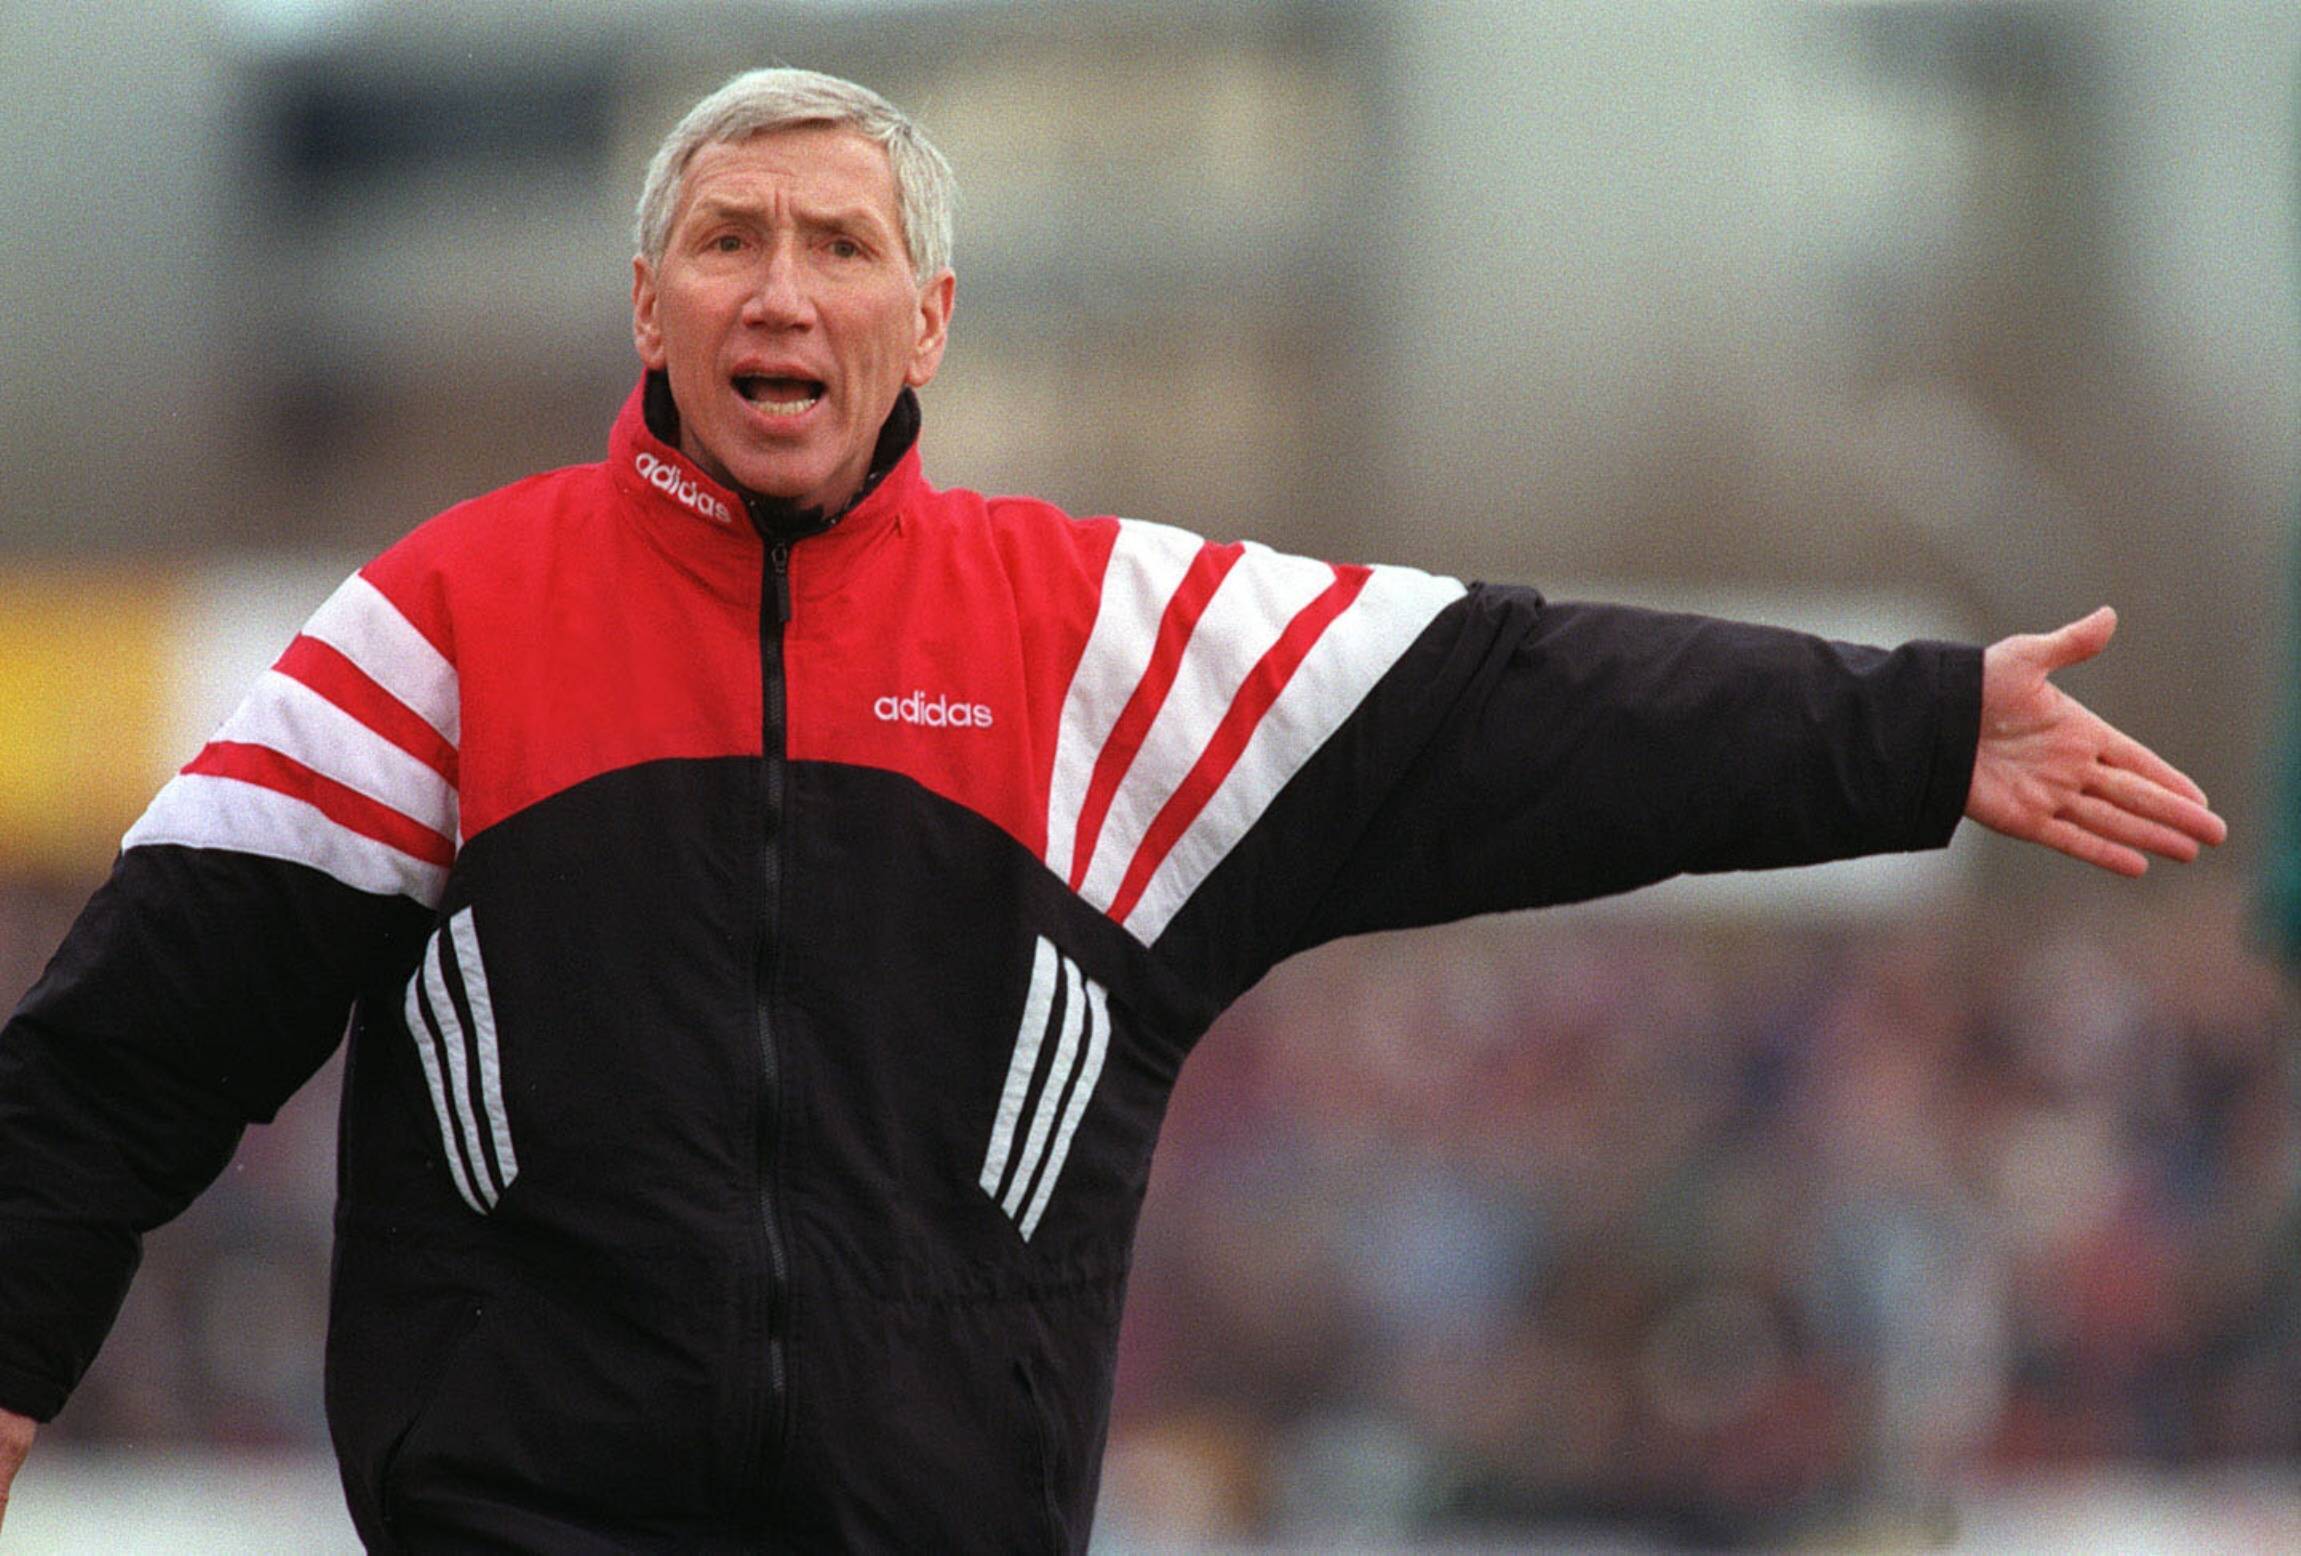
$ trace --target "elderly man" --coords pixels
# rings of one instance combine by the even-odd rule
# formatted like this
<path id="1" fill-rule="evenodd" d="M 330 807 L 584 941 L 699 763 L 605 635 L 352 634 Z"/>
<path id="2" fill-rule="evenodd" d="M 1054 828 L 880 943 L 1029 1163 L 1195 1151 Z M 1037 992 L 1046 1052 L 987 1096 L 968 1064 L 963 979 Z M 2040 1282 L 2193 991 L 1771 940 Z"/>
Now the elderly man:
<path id="1" fill-rule="evenodd" d="M 130 832 L 115 870 L 0 1039 L 0 1485 L 91 1360 L 149 1228 L 179 1211 L 350 1030 L 327 1405 L 355 1523 L 376 1550 L 1081 1549 L 1094 1504 L 1130 1240 L 1165 1099 L 1196 1037 L 1277 959 L 1340 935 L 1614 892 L 1672 875 L 1940 845 L 1962 814 L 2126 874 L 2223 836 L 2192 783 L 2047 683 L 2107 641 L 2109 614 L 1988 648 L 1857 649 L 1763 628 L 1586 605 L 1387 567 L 1339 566 L 927 484 L 914 443 L 953 316 L 948 169 L 902 114 L 852 84 L 785 69 L 743 75 L 696 107 L 654 158 L 640 204 L 632 325 L 644 372 L 598 464 L 538 476 L 439 515 L 347 581 Z"/>

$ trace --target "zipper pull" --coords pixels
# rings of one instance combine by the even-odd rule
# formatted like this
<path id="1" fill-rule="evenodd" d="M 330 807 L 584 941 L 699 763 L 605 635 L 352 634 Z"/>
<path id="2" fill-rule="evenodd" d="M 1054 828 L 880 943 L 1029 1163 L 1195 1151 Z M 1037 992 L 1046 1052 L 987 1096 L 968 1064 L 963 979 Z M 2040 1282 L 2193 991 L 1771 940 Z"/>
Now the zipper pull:
<path id="1" fill-rule="evenodd" d="M 770 553 L 777 607 L 777 621 L 779 625 L 789 624 L 793 614 L 789 572 L 790 548 L 788 542 L 778 541 L 771 546 Z"/>

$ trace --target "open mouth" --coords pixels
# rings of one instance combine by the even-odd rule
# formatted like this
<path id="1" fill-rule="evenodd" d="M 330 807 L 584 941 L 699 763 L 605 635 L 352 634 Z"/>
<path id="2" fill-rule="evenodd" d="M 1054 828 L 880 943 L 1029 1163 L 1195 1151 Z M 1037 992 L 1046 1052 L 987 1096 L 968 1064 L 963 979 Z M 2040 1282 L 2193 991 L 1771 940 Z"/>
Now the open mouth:
<path id="1" fill-rule="evenodd" d="M 823 396 L 826 386 L 820 381 L 804 378 L 750 374 L 738 374 L 733 381 L 735 389 L 752 405 L 769 415 L 796 416 L 812 408 Z"/>

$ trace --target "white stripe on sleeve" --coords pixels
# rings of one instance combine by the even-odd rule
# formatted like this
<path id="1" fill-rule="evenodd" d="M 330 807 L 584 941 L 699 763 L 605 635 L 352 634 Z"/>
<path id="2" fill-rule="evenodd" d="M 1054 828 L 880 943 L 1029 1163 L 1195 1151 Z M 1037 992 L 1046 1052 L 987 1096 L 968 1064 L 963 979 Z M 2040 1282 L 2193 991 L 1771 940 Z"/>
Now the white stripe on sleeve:
<path id="1" fill-rule="evenodd" d="M 1204 543 L 1200 537 L 1169 526 L 1134 520 L 1119 520 L 1117 538 L 1104 573 L 1094 625 L 1064 698 L 1051 777 L 1046 863 L 1059 878 L 1069 880 L 1080 811 L 1105 742 L 1140 681 L 1150 659 L 1166 607 Z"/>
<path id="2" fill-rule="evenodd" d="M 408 897 L 427 907 L 436 907 L 444 890 L 447 870 L 340 825 L 313 805 L 260 784 L 208 774 L 180 774 L 167 783 L 122 840 L 122 849 L 157 844 L 223 849 L 307 865 L 358 891 Z"/>
<path id="3" fill-rule="evenodd" d="M 1285 555 L 1251 542 L 1216 590 L 1185 650 L 1173 687 L 1114 796 L 1079 895 L 1099 910 L 1109 909 L 1152 822 L 1200 758 L 1247 677 L 1296 615 L 1336 582 L 1336 570 L 1328 563 Z"/>
<path id="4" fill-rule="evenodd" d="M 274 670 L 260 675 L 248 696 L 213 738 L 268 747 L 426 826 L 448 840 L 457 837 L 457 792 L 440 773 L 378 734 L 366 724 L 302 682 Z"/>
<path id="5" fill-rule="evenodd" d="M 335 647 L 377 683 L 413 710 L 453 745 L 459 744 L 460 705 L 457 670 L 383 593 L 359 573 L 354 573 L 323 603 L 303 629 L 305 634 Z"/>
<path id="6" fill-rule="evenodd" d="M 1459 581 L 1406 568 L 1376 567 L 1350 607 L 1328 626 L 1257 727 L 1233 769 L 1157 868 L 1123 926 L 1146 945 L 1153 941 L 1301 768 L 1328 740 L 1441 610 L 1467 592 Z"/>

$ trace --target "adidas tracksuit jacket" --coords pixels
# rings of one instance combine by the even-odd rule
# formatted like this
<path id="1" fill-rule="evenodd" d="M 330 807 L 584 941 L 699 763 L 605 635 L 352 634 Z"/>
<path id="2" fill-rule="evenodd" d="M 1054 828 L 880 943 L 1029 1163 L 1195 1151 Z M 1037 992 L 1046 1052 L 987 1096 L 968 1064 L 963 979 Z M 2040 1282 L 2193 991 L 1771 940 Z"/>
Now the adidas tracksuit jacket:
<path id="1" fill-rule="evenodd" d="M 1131 1236 L 1164 1103 L 1186 1053 L 1222 1007 L 1288 953 L 1340 935 L 1591 896 L 1668 876 L 1940 844 L 1960 816 L 1978 725 L 1979 653 L 1931 644 L 1886 653 L 1696 618 L 1569 604 L 1396 568 L 1338 566 L 924 482 L 908 395 L 883 442 L 893 468 L 827 533 L 763 544 L 740 500 L 678 454 L 667 394 L 642 389 L 616 423 L 606 462 L 533 477 L 436 517 L 347 581 L 127 836 L 118 865 L 0 1039 L 0 1403 L 45 1419 L 64 1402 L 114 1315 L 144 1230 L 172 1216 L 350 1031 L 327 1400 L 355 1521 L 376 1549 L 1080 1549 L 1093 1511 Z"/>

